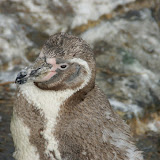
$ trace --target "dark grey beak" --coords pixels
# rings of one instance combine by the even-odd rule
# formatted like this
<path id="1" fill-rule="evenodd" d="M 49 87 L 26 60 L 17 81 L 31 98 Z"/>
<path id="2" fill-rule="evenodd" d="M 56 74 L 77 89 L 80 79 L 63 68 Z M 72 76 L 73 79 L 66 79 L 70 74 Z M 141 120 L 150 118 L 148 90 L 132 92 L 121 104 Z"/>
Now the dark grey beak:
<path id="1" fill-rule="evenodd" d="M 27 67 L 20 72 L 17 76 L 15 82 L 17 84 L 23 84 L 27 82 L 29 80 L 33 81 L 43 74 L 44 73 L 48 71 L 52 66 L 51 64 L 46 63 L 45 58 L 37 58 L 37 59 L 34 64 L 28 67 Z"/>
<path id="2" fill-rule="evenodd" d="M 32 80 L 36 79 L 34 78 L 37 77 L 39 75 L 39 71 L 41 68 L 34 69 L 31 67 L 30 67 L 23 69 L 17 76 L 15 82 L 15 83 L 19 84 L 23 84 L 27 82 L 29 78 L 31 80 Z"/>

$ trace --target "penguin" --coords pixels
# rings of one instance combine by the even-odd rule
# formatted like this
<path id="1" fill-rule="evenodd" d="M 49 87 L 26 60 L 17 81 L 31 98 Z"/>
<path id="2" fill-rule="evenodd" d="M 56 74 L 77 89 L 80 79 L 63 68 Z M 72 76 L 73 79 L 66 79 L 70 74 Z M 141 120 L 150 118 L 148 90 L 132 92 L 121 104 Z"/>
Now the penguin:
<path id="1" fill-rule="evenodd" d="M 13 157 L 17 160 L 143 160 L 142 152 L 138 150 L 133 141 L 129 127 L 112 108 L 104 93 L 99 88 L 95 83 L 95 78 L 96 74 L 94 53 L 88 44 L 80 38 L 66 33 L 58 33 L 49 37 L 49 38 L 44 44 L 38 57 L 32 65 L 24 69 L 16 77 L 17 91 L 15 102 L 13 109 L 13 114 L 10 127 L 15 147 L 15 151 Z"/>

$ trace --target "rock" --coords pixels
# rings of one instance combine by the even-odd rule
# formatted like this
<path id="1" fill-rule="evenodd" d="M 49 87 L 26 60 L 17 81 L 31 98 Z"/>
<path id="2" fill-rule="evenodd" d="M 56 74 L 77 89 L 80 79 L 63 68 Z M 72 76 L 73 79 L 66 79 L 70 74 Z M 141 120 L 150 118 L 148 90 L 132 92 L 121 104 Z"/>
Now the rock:
<path id="1" fill-rule="evenodd" d="M 98 0 L 88 1 L 55 0 L 57 1 L 29 0 L 31 1 L 0 1 L 1 20 L 0 27 L 0 81 L 13 81 L 18 71 L 22 68 L 35 60 L 45 40 L 51 35 L 57 32 L 64 31 L 80 36 L 90 43 L 96 55 L 97 65 L 97 73 L 96 82 L 103 90 L 109 99 L 110 103 L 116 110 L 116 112 L 126 120 L 131 127 L 133 134 L 137 140 L 137 145 L 144 150 L 145 158 L 153 160 L 159 158 L 159 138 L 160 120 L 159 116 L 160 98 L 160 44 L 160 19 L 159 15 L 160 11 L 160 0 L 141 0 L 137 1 L 133 0 L 101 1 Z M 11 159 L 11 152 L 13 152 L 13 146 L 12 139 L 8 136 L 9 132 L 9 127 L 10 117 L 12 110 L 12 99 L 15 89 L 14 85 L 9 85 L 4 87 L 0 87 L 0 108 L 2 119 L 0 122 L 0 142 L 0 159 Z"/>
<path id="2" fill-rule="evenodd" d="M 158 160 L 160 156 L 160 134 L 159 134 L 152 132 L 148 132 L 147 134 L 142 136 L 136 137 L 135 138 L 137 141 L 137 143 L 136 143 L 139 149 L 143 151 L 144 155 L 144 159 L 147 160 Z"/>

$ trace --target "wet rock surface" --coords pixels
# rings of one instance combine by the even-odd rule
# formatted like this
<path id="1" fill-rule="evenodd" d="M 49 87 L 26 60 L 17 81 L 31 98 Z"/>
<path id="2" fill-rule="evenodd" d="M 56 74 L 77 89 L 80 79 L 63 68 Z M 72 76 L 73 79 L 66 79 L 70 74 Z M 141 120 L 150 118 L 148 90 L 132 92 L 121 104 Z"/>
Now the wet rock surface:
<path id="1" fill-rule="evenodd" d="M 4 85 L 6 86 L 0 86 L 0 159 L 3 160 L 14 160 L 12 156 L 14 149 L 13 142 L 10 131 L 10 124 L 12 112 L 13 102 L 14 104 L 13 98 L 15 93 L 15 89 L 10 89 L 12 88 L 8 85 Z"/>
<path id="2" fill-rule="evenodd" d="M 146 134 L 142 136 L 136 137 L 134 138 L 137 140 L 137 144 L 136 142 L 138 148 L 143 151 L 144 159 L 147 160 L 158 160 L 160 156 L 160 134 L 158 134 L 153 132 L 150 132 L 146 133 Z"/>
<path id="3" fill-rule="evenodd" d="M 104 0 L 100 1 L 96 0 L 89 2 L 83 0 L 74 2 L 70 0 L 58 0 L 54 1 L 46 0 L 10 1 L 0 1 L 0 82 L 14 81 L 16 75 L 21 68 L 28 65 L 34 61 L 39 53 L 44 41 L 51 35 L 57 32 L 64 31 L 81 37 L 91 44 L 96 56 L 97 66 L 97 73 L 96 82 L 103 90 L 109 99 L 111 104 L 122 117 L 130 126 L 138 148 L 144 152 L 144 156 L 146 160 L 158 160 L 160 156 L 160 66 L 160 0 L 123 0 L 125 1 L 118 0 L 114 1 L 110 0 Z M 16 85 L 3 85 L 0 85 L 0 159 L 13 160 L 12 155 L 14 148 L 9 128 Z"/>

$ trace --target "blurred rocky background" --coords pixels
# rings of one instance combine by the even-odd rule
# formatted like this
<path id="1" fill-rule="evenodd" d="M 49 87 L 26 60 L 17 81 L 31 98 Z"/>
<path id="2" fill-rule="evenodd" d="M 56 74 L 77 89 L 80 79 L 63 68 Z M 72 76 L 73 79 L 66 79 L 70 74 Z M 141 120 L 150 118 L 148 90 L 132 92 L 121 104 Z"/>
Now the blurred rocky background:
<path id="1" fill-rule="evenodd" d="M 96 82 L 106 94 L 111 104 L 122 117 L 130 125 L 137 147 L 144 152 L 144 156 L 145 160 L 156 160 L 160 159 L 160 0 L 0 0 L 0 160 L 13 160 L 12 155 L 14 148 L 9 128 L 16 86 L 15 84 L 11 83 L 15 78 L 17 73 L 25 66 L 33 62 L 39 53 L 44 41 L 51 35 L 58 32 L 67 32 L 81 37 L 89 43 L 95 52 L 97 63 L 97 75 Z"/>

